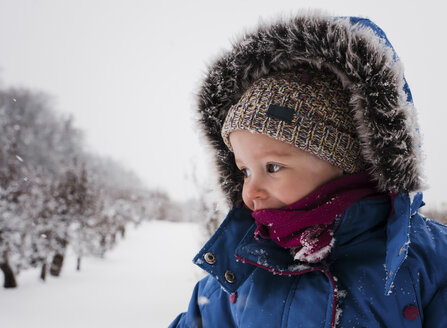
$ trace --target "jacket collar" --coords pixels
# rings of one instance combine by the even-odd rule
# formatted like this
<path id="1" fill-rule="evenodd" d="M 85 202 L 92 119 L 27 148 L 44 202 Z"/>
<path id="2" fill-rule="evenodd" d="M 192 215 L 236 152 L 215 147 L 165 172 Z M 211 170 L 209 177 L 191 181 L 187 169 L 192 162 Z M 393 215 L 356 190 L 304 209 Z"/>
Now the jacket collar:
<path id="1" fill-rule="evenodd" d="M 231 210 L 217 231 L 194 258 L 194 263 L 209 273 L 230 293 L 234 293 L 253 271 L 258 266 L 271 271 L 286 274 L 292 274 L 317 267 L 321 267 L 321 263 L 312 264 L 296 263 L 287 250 L 266 239 L 254 240 L 255 224 L 249 212 L 243 208 L 236 207 Z M 400 193 L 393 199 L 393 214 L 388 219 L 386 230 L 387 236 L 386 263 L 386 275 L 385 294 L 390 293 L 397 272 L 407 256 L 410 239 L 410 219 L 423 204 L 421 193 L 411 195 Z M 380 213 L 381 220 L 377 220 L 378 211 L 372 211 L 371 206 L 377 207 L 377 202 L 362 200 L 349 207 L 336 225 L 335 234 L 336 243 L 334 247 L 335 253 L 337 247 L 366 231 L 375 225 L 379 224 L 388 217 L 390 208 L 389 203 L 383 202 Z M 362 225 L 352 221 L 358 216 L 360 210 L 362 214 Z M 245 261 L 249 262 L 255 265 L 246 265 Z"/>
<path id="2" fill-rule="evenodd" d="M 417 213 L 419 208 L 425 205 L 422 193 L 418 192 L 409 194 L 401 193 L 396 196 L 393 203 L 393 211 L 394 213 L 388 221 L 387 228 L 387 250 L 385 267 L 386 275 L 385 294 L 390 295 L 394 280 L 399 269 L 407 257 L 410 243 L 410 238 L 411 218 Z"/>
<path id="3" fill-rule="evenodd" d="M 227 292 L 234 293 L 256 267 L 250 265 L 246 265 L 235 260 L 236 249 L 245 236 L 253 236 L 254 226 L 253 220 L 249 212 L 242 208 L 236 207 L 231 210 L 221 225 L 210 239 L 193 259 L 194 263 L 206 271 L 218 281 Z M 234 281 L 229 281 L 228 272 L 234 274 Z"/>

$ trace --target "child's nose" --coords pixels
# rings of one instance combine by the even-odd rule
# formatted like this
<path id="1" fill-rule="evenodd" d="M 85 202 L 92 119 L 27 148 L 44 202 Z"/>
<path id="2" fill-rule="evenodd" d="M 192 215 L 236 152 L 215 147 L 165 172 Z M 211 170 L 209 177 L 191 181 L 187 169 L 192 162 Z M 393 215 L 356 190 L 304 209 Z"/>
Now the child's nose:
<path id="1" fill-rule="evenodd" d="M 251 200 L 260 199 L 265 199 L 267 196 L 267 191 L 263 182 L 262 179 L 256 178 L 252 176 L 250 180 L 251 181 L 246 181 L 244 184 L 244 192 L 246 197 Z"/>

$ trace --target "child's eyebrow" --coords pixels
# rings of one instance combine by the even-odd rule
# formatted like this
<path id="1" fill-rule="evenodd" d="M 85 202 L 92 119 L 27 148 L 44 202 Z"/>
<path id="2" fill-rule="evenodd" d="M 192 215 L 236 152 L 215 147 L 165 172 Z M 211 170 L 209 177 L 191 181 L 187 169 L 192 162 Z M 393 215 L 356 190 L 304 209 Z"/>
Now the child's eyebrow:
<path id="1" fill-rule="evenodd" d="M 274 150 L 270 151 L 268 151 L 264 153 L 264 156 L 274 156 L 278 157 L 285 158 L 292 156 L 293 155 L 289 152 L 282 152 Z M 237 158 L 235 158 L 235 162 L 238 166 L 239 165 L 243 164 L 243 161 L 242 161 Z"/>
<path id="2" fill-rule="evenodd" d="M 271 151 L 269 151 L 264 154 L 268 155 L 272 155 L 280 157 L 288 157 L 292 155 L 290 152 L 284 152 L 273 150 Z"/>

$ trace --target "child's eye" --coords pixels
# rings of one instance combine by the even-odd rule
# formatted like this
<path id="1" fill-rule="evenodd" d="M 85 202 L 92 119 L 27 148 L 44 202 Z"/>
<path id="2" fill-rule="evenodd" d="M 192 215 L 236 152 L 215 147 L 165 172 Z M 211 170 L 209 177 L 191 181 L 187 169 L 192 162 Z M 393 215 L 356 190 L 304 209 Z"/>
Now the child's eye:
<path id="1" fill-rule="evenodd" d="M 246 168 L 244 168 L 240 169 L 240 170 L 244 176 L 246 178 L 250 176 L 251 176 L 251 174 L 250 170 Z"/>
<path id="2" fill-rule="evenodd" d="M 275 173 L 281 169 L 281 166 L 277 164 L 267 164 L 266 168 L 269 173 Z"/>

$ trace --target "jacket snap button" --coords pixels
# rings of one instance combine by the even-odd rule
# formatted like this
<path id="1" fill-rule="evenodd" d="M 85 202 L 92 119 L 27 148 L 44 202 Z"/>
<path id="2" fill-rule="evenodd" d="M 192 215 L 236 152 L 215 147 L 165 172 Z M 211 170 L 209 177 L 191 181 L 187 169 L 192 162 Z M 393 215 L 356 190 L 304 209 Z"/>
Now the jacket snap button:
<path id="1" fill-rule="evenodd" d="M 204 253 L 204 258 L 207 263 L 211 265 L 215 264 L 216 262 L 216 258 L 214 254 L 209 252 L 205 254 Z"/>
<path id="2" fill-rule="evenodd" d="M 236 278 L 233 272 L 229 271 L 226 271 L 224 275 L 225 279 L 228 283 L 235 283 L 233 282 L 237 279 Z"/>
<path id="3" fill-rule="evenodd" d="M 409 305 L 405 307 L 403 313 L 405 318 L 409 320 L 415 320 L 419 316 L 419 312 L 417 307 L 414 305 Z"/>

